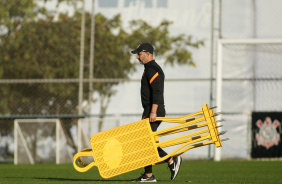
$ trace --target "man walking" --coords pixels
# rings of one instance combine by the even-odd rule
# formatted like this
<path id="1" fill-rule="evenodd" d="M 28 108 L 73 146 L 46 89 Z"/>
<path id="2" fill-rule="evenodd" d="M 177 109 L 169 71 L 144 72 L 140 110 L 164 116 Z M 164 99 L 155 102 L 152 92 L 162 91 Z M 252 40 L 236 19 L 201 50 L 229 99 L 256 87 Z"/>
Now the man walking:
<path id="1" fill-rule="evenodd" d="M 141 82 L 141 97 L 142 105 L 144 110 L 142 115 L 142 119 L 149 118 L 151 127 L 153 132 L 155 132 L 162 121 L 156 121 L 157 116 L 161 117 L 165 117 L 166 111 L 165 113 L 164 96 L 164 82 L 165 76 L 161 67 L 157 64 L 153 58 L 154 49 L 152 45 L 148 43 L 143 43 L 136 49 L 131 51 L 132 54 L 137 54 L 137 58 L 140 63 L 144 65 L 144 71 Z M 170 169 L 171 173 L 171 180 L 175 179 L 178 173 L 182 159 L 178 156 L 179 157 L 171 157 L 166 160 Z M 152 165 L 145 167 L 145 173 L 138 178 L 131 180 L 137 182 L 157 182 L 152 172 Z M 158 151 L 161 158 L 167 155 L 165 151 L 158 147 Z"/>

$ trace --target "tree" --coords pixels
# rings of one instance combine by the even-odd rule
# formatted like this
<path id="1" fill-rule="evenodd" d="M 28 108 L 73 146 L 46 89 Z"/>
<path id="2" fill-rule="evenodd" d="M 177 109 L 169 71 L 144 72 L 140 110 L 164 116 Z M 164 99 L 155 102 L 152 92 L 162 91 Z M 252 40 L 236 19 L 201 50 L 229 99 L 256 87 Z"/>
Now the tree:
<path id="1" fill-rule="evenodd" d="M 115 16 L 112 20 L 106 20 L 100 13 L 96 17 L 96 33 L 95 38 L 96 42 L 95 47 L 95 73 L 94 71 L 95 78 L 128 78 L 129 73 L 135 69 L 133 65 L 128 62 L 131 55 L 129 51 L 141 43 L 149 42 L 155 46 L 157 51 L 156 55 L 165 55 L 165 63 L 172 65 L 175 63 L 182 65 L 186 64 L 194 66 L 196 65 L 193 61 L 192 54 L 186 47 L 193 47 L 198 48 L 204 45 L 204 41 L 192 41 L 192 36 L 179 35 L 175 37 L 170 36 L 168 30 L 169 26 L 173 22 L 164 21 L 159 25 L 155 27 L 151 26 L 144 21 L 140 20 L 130 22 L 131 28 L 130 33 L 127 33 L 122 27 L 122 23 L 120 19 L 120 15 Z M 117 85 L 117 83 L 97 83 L 94 88 L 99 92 L 100 100 L 100 110 L 99 131 L 101 131 L 104 116 L 106 113 L 107 108 L 110 102 L 111 97 L 116 92 L 112 90 L 113 85 Z M 113 35 L 113 31 L 117 29 L 119 30 L 118 35 Z"/>
<path id="2" fill-rule="evenodd" d="M 18 26 L 11 27 L 5 34 L 1 36 L 0 50 L 1 54 L 0 62 L 3 69 L 0 76 L 3 80 L 12 78 L 17 79 L 27 78 L 31 79 L 78 78 L 79 55 L 80 45 L 81 15 L 78 11 L 71 17 L 65 14 L 60 14 L 58 20 L 54 21 L 54 16 L 49 14 L 43 9 L 39 11 L 46 14 L 40 19 L 34 20 L 33 14 Z M 150 42 L 156 47 L 157 55 L 164 55 L 167 63 L 173 65 L 174 63 L 195 65 L 192 58 L 192 54 L 186 49 L 190 47 L 198 47 L 203 45 L 203 41 L 193 41 L 191 36 L 180 35 L 173 37 L 169 35 L 168 29 L 171 22 L 164 21 L 159 25 L 154 27 L 141 20 L 131 22 L 131 30 L 127 32 L 123 29 L 120 14 L 110 19 L 98 13 L 95 18 L 95 39 L 94 78 L 128 78 L 129 74 L 135 70 L 134 65 L 128 62 L 131 56 L 130 50 L 142 42 Z M 48 84 L 44 84 L 40 86 L 33 84 L 12 85 L 0 89 L 0 95 L 8 98 L 0 98 L 0 109 L 3 114 L 30 114 L 34 115 L 47 114 L 77 114 L 77 108 L 78 102 L 77 98 L 68 98 L 73 94 L 77 94 L 78 89 L 78 85 L 74 83 L 68 83 L 63 85 Z M 117 82 L 103 83 L 94 83 L 94 89 L 99 95 L 101 119 L 99 123 L 99 129 L 101 130 L 104 116 L 111 98 L 115 93 L 113 86 L 118 84 Z M 86 34 L 85 51 L 85 61 L 88 61 L 89 55 L 90 34 Z M 86 33 L 90 33 L 90 26 L 91 16 L 88 12 L 86 15 Z M 89 73 L 86 65 L 84 74 L 84 78 L 88 78 Z M 88 92 L 85 88 L 83 97 L 87 100 Z M 38 9 L 33 3 L 26 8 Z"/>
<path id="3" fill-rule="evenodd" d="M 20 29 L 22 25 L 26 23 L 27 22 L 33 21 L 38 15 L 39 14 L 43 14 L 47 11 L 43 8 L 39 8 L 36 3 L 32 0 L 15 0 L 11 1 L 5 0 L 1 0 L 0 3 L 0 17 L 1 33 L 5 32 L 6 34 L 0 36 L 2 36 L 9 35 L 15 31 Z"/>
<path id="4" fill-rule="evenodd" d="M 52 24 L 52 17 L 44 7 L 39 7 L 34 0 L 15 0 L 11 1 L 5 0 L 0 0 L 0 66 L 0 79 L 43 78 L 51 78 L 56 75 L 67 75 L 67 73 L 63 73 L 56 71 L 61 62 L 53 51 L 54 45 L 59 43 L 55 36 L 63 36 L 63 32 L 59 32 L 65 27 L 57 27 L 58 23 Z M 77 87 L 73 85 L 68 85 L 64 87 L 52 84 L 42 84 L 41 86 L 33 84 L 5 84 L 1 85 L 0 94 L 3 98 L 0 99 L 1 109 L 1 115 L 30 115 L 55 114 L 60 113 L 62 104 L 64 112 L 70 114 L 75 112 L 76 103 L 71 103 L 71 99 L 63 99 Z M 12 120 L 0 121 L 0 134 L 5 135 L 12 132 Z M 51 67 L 49 58 L 52 54 L 52 59 L 57 61 Z M 53 37 L 52 28 L 58 31 Z M 53 41 L 48 40 L 52 35 Z M 57 90 L 61 90 L 61 93 L 56 93 Z M 47 95 L 50 98 L 41 98 Z M 63 1 L 59 0 L 57 6 Z M 52 107 L 50 104 L 58 104 Z M 35 144 L 36 139 L 32 140 Z M 46 19 L 38 19 L 42 17 Z M 47 27 L 47 31 L 43 30 Z M 72 0 L 68 0 L 70 3 Z M 73 73 L 71 70 L 69 73 Z M 42 1 L 47 2 L 47 0 Z"/>
<path id="5" fill-rule="evenodd" d="M 39 79 L 62 78 L 78 78 L 77 63 L 79 56 L 79 30 L 75 28 L 80 26 L 80 24 L 72 19 L 62 15 L 62 19 L 56 22 L 52 22 L 52 16 L 45 20 L 41 20 L 34 22 L 25 23 L 20 30 L 17 30 L 6 39 L 2 39 L 1 50 L 4 56 L 1 60 L 1 64 L 5 70 L 2 72 L 2 78 L 7 79 Z M 49 104 L 50 101 L 57 105 L 64 106 L 66 102 L 60 102 L 60 99 L 65 99 L 76 90 L 77 86 L 73 84 L 65 85 L 44 84 L 42 85 L 27 84 L 31 87 L 28 89 L 24 83 L 23 86 L 13 86 L 7 91 L 2 91 L 12 102 L 14 98 L 22 99 L 16 103 L 7 103 L 11 106 L 7 109 L 1 109 L 2 112 L 14 114 L 41 114 L 45 104 Z M 55 108 L 48 110 L 47 114 L 59 114 L 63 113 L 68 114 L 74 114 L 77 102 L 74 101 L 72 106 L 65 108 L 60 112 Z M 27 106 L 29 107 L 23 110 L 16 107 Z M 47 96 L 54 99 L 41 98 Z M 0 107 L 3 108 L 7 107 L 7 105 Z M 13 111 L 18 108 L 18 112 Z"/>
<path id="6" fill-rule="evenodd" d="M 122 23 L 120 19 L 120 15 L 117 15 L 111 19 L 107 19 L 106 17 L 101 14 L 97 14 L 95 18 L 95 43 L 94 74 L 94 78 L 128 78 L 130 72 L 134 71 L 134 65 L 129 62 L 130 56 L 128 49 L 128 33 L 126 33 L 122 27 Z M 115 93 L 113 86 L 118 84 L 117 82 L 105 83 L 98 83 L 100 82 L 94 84 L 94 90 L 99 94 L 100 110 L 99 131 L 101 130 L 103 122 L 104 117 L 111 98 Z M 86 40 L 86 45 L 89 51 L 90 40 L 90 36 Z M 86 16 L 86 25 L 89 25 L 90 25 L 90 17 Z M 87 26 L 87 30 L 90 31 L 90 27 Z M 117 29 L 118 33 L 114 33 Z"/>
<path id="7" fill-rule="evenodd" d="M 130 22 L 131 28 L 132 33 L 129 40 L 131 40 L 130 45 L 129 43 L 130 48 L 134 48 L 141 43 L 148 42 L 154 45 L 156 49 L 156 55 L 162 55 L 165 59 L 165 63 L 173 66 L 175 64 L 196 66 L 193 60 L 192 52 L 188 49 L 192 47 L 194 48 L 198 48 L 205 45 L 203 40 L 193 40 L 193 37 L 191 35 L 187 35 L 181 34 L 177 36 L 170 36 L 168 28 L 173 23 L 165 20 L 155 27 L 150 26 L 149 24 L 142 20 L 134 20 Z"/>

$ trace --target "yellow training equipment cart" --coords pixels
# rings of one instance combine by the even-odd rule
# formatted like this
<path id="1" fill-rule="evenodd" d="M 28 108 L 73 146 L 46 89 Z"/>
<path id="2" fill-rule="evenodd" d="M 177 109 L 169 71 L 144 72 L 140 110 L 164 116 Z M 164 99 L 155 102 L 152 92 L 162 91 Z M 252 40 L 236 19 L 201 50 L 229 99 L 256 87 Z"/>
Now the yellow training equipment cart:
<path id="1" fill-rule="evenodd" d="M 150 165 L 155 165 L 162 162 L 172 156 L 178 156 L 191 149 L 205 145 L 214 144 L 218 147 L 222 146 L 214 111 L 213 109 L 209 109 L 208 105 L 204 104 L 201 111 L 177 118 L 167 117 L 157 117 L 157 121 L 169 122 L 174 123 L 180 123 L 178 125 L 154 132 L 152 132 L 150 125 L 149 118 L 122 126 L 105 131 L 92 135 L 90 142 L 92 149 L 84 149 L 73 157 L 73 164 L 75 169 L 80 172 L 84 172 L 88 170 L 93 166 L 97 166 L 100 174 L 104 178 L 109 178 L 115 176 Z M 199 128 L 201 129 L 170 140 L 159 142 L 159 137 L 195 129 Z M 171 146 L 180 145 L 176 149 L 164 157 L 160 157 L 157 150 L 158 147 L 162 148 Z M 95 161 L 88 164 L 83 163 L 80 158 L 82 156 L 93 156 L 94 160 Z M 77 159 L 82 167 L 77 166 Z"/>

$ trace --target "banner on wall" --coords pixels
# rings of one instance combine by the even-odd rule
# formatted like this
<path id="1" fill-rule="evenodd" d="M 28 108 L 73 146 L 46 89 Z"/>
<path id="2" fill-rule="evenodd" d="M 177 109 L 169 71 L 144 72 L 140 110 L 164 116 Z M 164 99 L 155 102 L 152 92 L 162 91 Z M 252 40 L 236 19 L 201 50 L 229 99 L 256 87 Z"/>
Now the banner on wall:
<path id="1" fill-rule="evenodd" d="M 253 112 L 252 115 L 252 144 L 251 157 L 254 158 L 263 158 L 282 157 L 282 140 L 281 142 L 282 134 L 282 112 Z"/>

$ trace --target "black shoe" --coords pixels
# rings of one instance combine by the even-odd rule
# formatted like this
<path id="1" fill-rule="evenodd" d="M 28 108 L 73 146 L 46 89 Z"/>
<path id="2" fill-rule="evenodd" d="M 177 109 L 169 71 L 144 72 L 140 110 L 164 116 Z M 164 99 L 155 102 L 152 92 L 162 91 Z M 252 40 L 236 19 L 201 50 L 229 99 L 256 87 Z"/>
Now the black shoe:
<path id="1" fill-rule="evenodd" d="M 175 157 L 173 159 L 173 163 L 171 164 L 169 164 L 169 166 L 171 173 L 171 180 L 175 179 L 175 178 L 177 175 L 179 171 L 179 170 L 182 160 L 180 156 Z"/>
<path id="2" fill-rule="evenodd" d="M 137 179 L 133 179 L 130 181 L 135 182 L 156 182 L 156 180 L 153 174 L 151 177 L 148 177 L 145 173 L 143 174 L 138 178 Z"/>

